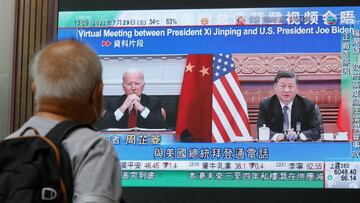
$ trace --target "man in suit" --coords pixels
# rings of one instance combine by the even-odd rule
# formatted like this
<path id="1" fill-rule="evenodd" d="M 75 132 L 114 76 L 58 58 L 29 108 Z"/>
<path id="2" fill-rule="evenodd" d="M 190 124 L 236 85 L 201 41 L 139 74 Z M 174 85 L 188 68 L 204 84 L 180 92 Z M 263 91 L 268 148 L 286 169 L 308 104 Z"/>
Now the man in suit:
<path id="1" fill-rule="evenodd" d="M 163 115 L 163 111 L 161 104 L 160 99 L 153 97 L 148 96 L 142 93 L 144 89 L 145 82 L 144 81 L 144 76 L 142 72 L 136 69 L 131 69 L 126 71 L 123 75 L 123 82 L 122 86 L 124 90 L 125 94 L 119 97 L 111 98 L 105 102 L 105 113 L 102 119 L 98 121 L 96 125 L 97 129 L 116 128 L 131 128 L 135 127 L 146 128 L 166 128 L 167 126 L 165 119 Z"/>
<path id="2" fill-rule="evenodd" d="M 257 124 L 258 129 L 264 125 L 270 128 L 270 139 L 274 141 L 291 140 L 291 139 L 304 141 L 311 140 L 318 140 L 320 137 L 322 127 L 322 121 L 320 113 L 317 109 L 315 103 L 301 96 L 297 95 L 298 89 L 298 81 L 297 77 L 293 72 L 287 71 L 280 71 L 275 78 L 274 85 L 275 95 L 260 102 L 258 119 Z"/>

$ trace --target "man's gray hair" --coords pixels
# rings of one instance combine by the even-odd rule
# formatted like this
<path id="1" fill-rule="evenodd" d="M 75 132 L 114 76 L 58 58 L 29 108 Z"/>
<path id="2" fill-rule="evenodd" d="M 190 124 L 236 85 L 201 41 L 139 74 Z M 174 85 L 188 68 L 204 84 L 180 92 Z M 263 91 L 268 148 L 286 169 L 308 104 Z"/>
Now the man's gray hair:
<path id="1" fill-rule="evenodd" d="M 36 54 L 31 65 L 30 70 L 36 86 L 35 101 L 37 103 L 41 97 L 42 98 L 67 99 L 81 101 L 87 101 L 93 93 L 98 82 L 102 81 L 102 67 L 99 59 L 95 52 L 93 51 L 86 45 L 77 41 L 71 40 L 66 40 L 53 43 L 46 47 Z"/>
<path id="2" fill-rule="evenodd" d="M 140 74 L 142 78 L 142 82 L 144 83 L 144 73 L 139 69 L 134 68 L 130 68 L 130 69 L 125 70 L 123 74 L 123 82 L 124 84 L 125 77 L 127 74 L 138 73 Z"/>

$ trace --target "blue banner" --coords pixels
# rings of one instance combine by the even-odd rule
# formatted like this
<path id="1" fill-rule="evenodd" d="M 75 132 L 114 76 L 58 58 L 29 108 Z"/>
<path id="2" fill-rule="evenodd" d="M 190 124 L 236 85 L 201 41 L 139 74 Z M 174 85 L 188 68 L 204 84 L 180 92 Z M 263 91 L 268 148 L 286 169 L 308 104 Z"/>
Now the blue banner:
<path id="1" fill-rule="evenodd" d="M 168 160 L 166 161 L 174 160 L 213 161 L 325 161 L 356 161 L 352 157 L 352 153 L 353 147 L 351 142 L 261 142 L 249 142 L 227 143 L 175 143 L 173 135 L 145 135 L 108 134 L 104 136 L 113 143 L 116 150 L 121 160 Z"/>
<path id="2" fill-rule="evenodd" d="M 347 26 L 335 26 L 329 27 L 324 25 L 320 26 L 312 26 L 308 25 L 298 26 L 285 25 L 279 26 L 274 25 L 272 26 L 190 26 L 168 27 L 140 27 L 132 28 L 128 27 L 120 28 L 65 28 L 59 29 L 58 38 L 61 39 L 73 38 L 85 42 L 95 49 L 99 55 L 116 55 L 139 54 L 186 54 L 191 53 L 195 54 L 206 53 L 287 53 L 341 52 L 341 33 L 353 31 Z"/>

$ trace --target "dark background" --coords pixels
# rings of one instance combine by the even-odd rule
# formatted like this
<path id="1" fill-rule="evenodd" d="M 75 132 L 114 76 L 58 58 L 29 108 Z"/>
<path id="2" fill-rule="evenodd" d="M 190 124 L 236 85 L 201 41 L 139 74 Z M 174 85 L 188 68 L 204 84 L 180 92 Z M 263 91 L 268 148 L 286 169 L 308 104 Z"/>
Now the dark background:
<path id="1" fill-rule="evenodd" d="M 273 202 L 280 203 L 285 202 L 297 203 L 308 202 L 336 202 L 341 203 L 350 202 L 354 203 L 360 201 L 360 190 L 346 189 L 289 189 L 285 188 L 277 189 L 245 188 L 159 188 L 161 187 L 143 188 L 139 187 L 133 188 L 127 187 L 123 189 L 123 197 L 127 203 L 138 203 L 142 202 L 151 203 L 171 203 L 198 202 L 215 203 L 222 202 L 227 203 L 238 202 L 247 203 L 264 202 L 268 203 Z M 59 11 L 65 11 L 88 10 L 115 10 L 128 9 L 132 10 L 149 9 L 174 9 L 197 8 L 228 8 L 273 7 L 320 6 L 341 6 L 360 5 L 360 1 L 322 0 L 220 0 L 171 0 L 167 1 L 163 0 L 59 0 Z M 168 124 L 171 126 L 176 123 L 176 113 L 171 112 L 171 108 L 177 109 L 177 101 L 178 97 L 170 96 L 162 96 L 163 104 L 169 113 Z"/>
<path id="2" fill-rule="evenodd" d="M 228 8 L 273 7 L 285 7 L 308 6 L 335 6 L 358 5 L 360 4 L 359 1 L 339 0 L 59 0 L 59 10 L 62 11 L 89 10 L 111 10 L 128 9 L 132 10 L 155 9 L 168 9 L 203 8 Z"/>

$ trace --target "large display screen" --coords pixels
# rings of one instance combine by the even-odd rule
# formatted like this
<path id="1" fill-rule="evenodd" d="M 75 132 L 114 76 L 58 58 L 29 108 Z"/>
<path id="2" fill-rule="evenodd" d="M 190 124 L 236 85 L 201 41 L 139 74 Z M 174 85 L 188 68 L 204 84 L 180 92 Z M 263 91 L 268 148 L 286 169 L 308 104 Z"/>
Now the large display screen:
<path id="1" fill-rule="evenodd" d="M 124 95 L 123 74 L 135 68 L 143 73 L 145 84 L 141 101 L 145 96 L 160 102 L 162 116 L 166 122 L 166 126 L 153 126 L 119 127 L 116 123 L 99 129 L 99 133 L 113 143 L 121 162 L 123 187 L 188 187 L 233 188 L 360 188 L 360 147 L 359 143 L 360 123 L 360 62 L 360 33 L 359 28 L 360 6 L 330 6 L 325 7 L 293 7 L 141 10 L 60 11 L 58 19 L 58 39 L 74 39 L 84 42 L 93 48 L 101 59 L 103 67 L 104 103 L 115 105 L 110 115 L 116 120 L 116 109 L 122 104 L 113 102 Z M 276 94 L 274 82 L 275 76 L 281 71 L 293 72 L 298 78 L 297 94 L 314 104 L 309 111 L 299 112 L 304 118 L 292 118 L 292 125 L 275 135 L 285 137 L 280 142 L 268 130 L 272 122 L 259 123 L 259 116 L 263 117 L 260 102 Z M 303 138 L 307 125 L 318 125 L 318 136 Z M 284 120 L 282 115 L 269 114 L 267 120 Z M 265 108 L 264 111 L 276 111 L 274 106 Z M 294 137 L 287 136 L 293 129 Z M 294 98 L 292 109 L 297 108 Z M 149 107 L 150 112 L 157 111 Z M 309 115 L 317 114 L 316 118 Z"/>

